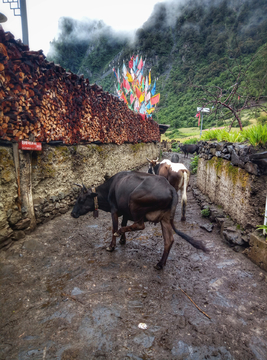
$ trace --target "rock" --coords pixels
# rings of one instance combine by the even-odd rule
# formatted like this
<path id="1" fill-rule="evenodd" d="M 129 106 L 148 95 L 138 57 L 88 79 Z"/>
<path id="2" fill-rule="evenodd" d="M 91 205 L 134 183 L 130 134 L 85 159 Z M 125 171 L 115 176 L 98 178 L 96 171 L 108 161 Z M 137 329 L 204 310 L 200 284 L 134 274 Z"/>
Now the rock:
<path id="1" fill-rule="evenodd" d="M 12 235 L 12 239 L 15 241 L 17 241 L 22 239 L 26 236 L 25 235 L 24 231 L 20 230 L 18 231 L 14 231 Z"/>
<path id="2" fill-rule="evenodd" d="M 30 226 L 30 224 L 31 220 L 28 218 L 24 218 L 26 219 L 22 219 L 22 220 L 15 224 L 14 229 L 18 230 L 22 230 Z"/>
<path id="3" fill-rule="evenodd" d="M 211 148 L 210 150 L 210 154 L 215 155 L 216 153 L 216 148 Z"/>
<path id="4" fill-rule="evenodd" d="M 17 211 L 13 211 L 12 214 L 8 220 L 8 221 L 10 225 L 10 226 L 14 225 L 19 222 L 22 218 L 22 216 L 21 212 Z"/>
<path id="5" fill-rule="evenodd" d="M 2 243 L 3 245 L 10 237 L 11 239 L 11 236 L 13 232 L 12 228 L 11 230 L 7 225 L 6 227 L 0 230 L 0 248 L 2 247 Z"/>
<path id="6" fill-rule="evenodd" d="M 223 210 L 218 208 L 212 207 L 210 207 L 210 215 L 209 217 L 212 222 L 215 222 L 216 220 L 216 218 L 224 218 L 224 214 Z"/>
<path id="7" fill-rule="evenodd" d="M 222 158 L 226 160 L 230 160 L 231 156 L 230 154 L 225 154 L 227 155 L 223 155 Z"/>
<path id="8" fill-rule="evenodd" d="M 246 244 L 245 243 L 242 239 L 238 231 L 235 231 L 235 232 L 231 230 L 226 230 L 222 232 L 225 239 L 226 240 L 230 243 L 242 246 L 242 245 Z"/>
<path id="9" fill-rule="evenodd" d="M 249 162 L 246 163 L 244 169 L 245 167 L 245 170 L 249 173 L 253 174 L 254 175 L 259 175 L 259 172 L 257 164 L 253 163 L 249 161 Z"/>
<path id="10" fill-rule="evenodd" d="M 62 200 L 63 199 L 64 199 L 66 195 L 65 196 L 64 192 L 60 192 L 58 195 L 58 198 Z"/>
<path id="11" fill-rule="evenodd" d="M 209 232 L 212 232 L 214 225 L 209 223 L 202 225 L 200 225 L 200 228 L 202 228 Z"/>
<path id="12" fill-rule="evenodd" d="M 224 149 L 225 145 L 225 142 L 219 142 L 216 147 L 216 149 L 219 153 L 220 152 Z"/>
<path id="13" fill-rule="evenodd" d="M 245 253 L 250 259 L 260 267 L 266 271 L 267 271 L 267 242 L 263 239 L 257 234 L 252 233 L 250 236 L 249 242 L 250 248 L 246 249 Z"/>
<path id="14" fill-rule="evenodd" d="M 65 205 L 61 206 L 61 208 L 59 210 L 60 213 L 63 214 L 67 212 L 69 208 L 68 205 Z"/>
<path id="15" fill-rule="evenodd" d="M 54 204 L 50 204 L 48 205 L 43 208 L 43 212 L 46 213 L 53 211 L 55 209 L 55 205 Z"/>
<path id="16" fill-rule="evenodd" d="M 244 162 L 241 161 L 239 157 L 235 151 L 236 150 L 233 150 L 231 156 L 231 162 L 234 166 L 238 166 L 239 167 L 244 168 L 244 164 L 245 166 Z"/>
<path id="17" fill-rule="evenodd" d="M 7 218 L 6 213 L 5 213 L 1 211 L 0 214 L 0 229 L 4 228 L 7 224 Z"/>

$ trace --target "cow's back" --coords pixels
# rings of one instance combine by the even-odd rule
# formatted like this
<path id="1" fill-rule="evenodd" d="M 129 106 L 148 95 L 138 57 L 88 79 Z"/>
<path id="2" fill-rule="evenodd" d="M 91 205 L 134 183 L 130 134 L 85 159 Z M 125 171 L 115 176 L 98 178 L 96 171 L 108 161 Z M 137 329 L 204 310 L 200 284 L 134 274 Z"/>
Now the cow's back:
<path id="1" fill-rule="evenodd" d="M 168 181 L 176 190 L 177 191 L 182 187 L 184 179 L 183 173 L 186 171 L 188 174 L 188 171 L 184 164 L 180 163 L 173 163 L 169 160 L 163 160 L 161 163 L 159 170 L 159 175 L 165 177 Z"/>
<path id="2" fill-rule="evenodd" d="M 155 211 L 164 208 L 170 208 L 173 201 L 175 201 L 172 187 L 165 177 L 134 171 L 132 172 L 122 172 L 117 174 L 113 177 L 111 186 L 110 186 L 108 199 L 112 210 L 116 209 L 120 215 L 127 214 L 130 220 L 131 218 L 132 206 L 140 207 L 141 211 L 148 212 L 150 208 Z"/>

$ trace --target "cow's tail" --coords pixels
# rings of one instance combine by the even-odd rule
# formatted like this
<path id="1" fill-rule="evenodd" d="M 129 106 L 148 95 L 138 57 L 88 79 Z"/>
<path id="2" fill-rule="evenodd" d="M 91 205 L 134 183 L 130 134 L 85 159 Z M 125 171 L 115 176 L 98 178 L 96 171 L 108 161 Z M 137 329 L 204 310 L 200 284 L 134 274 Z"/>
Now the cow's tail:
<path id="1" fill-rule="evenodd" d="M 182 209 L 182 219 L 185 220 L 185 213 L 187 202 L 187 198 L 186 191 L 188 186 L 189 178 L 189 177 L 186 171 L 183 171 L 184 182 L 183 186 L 182 201 L 181 199 Z"/>
<path id="2" fill-rule="evenodd" d="M 200 240 L 196 240 L 191 237 L 188 235 L 176 229 L 174 223 L 173 219 L 170 220 L 171 224 L 171 225 L 176 234 L 183 238 L 184 239 L 188 242 L 194 247 L 198 249 L 200 249 L 205 252 L 208 253 L 209 251 L 205 246 Z"/>

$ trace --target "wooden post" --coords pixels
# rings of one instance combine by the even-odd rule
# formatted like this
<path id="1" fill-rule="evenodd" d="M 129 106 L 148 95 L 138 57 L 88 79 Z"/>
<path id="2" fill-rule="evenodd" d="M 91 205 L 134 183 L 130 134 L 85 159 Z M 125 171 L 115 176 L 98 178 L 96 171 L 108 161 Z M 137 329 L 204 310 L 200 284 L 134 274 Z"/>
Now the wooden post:
<path id="1" fill-rule="evenodd" d="M 18 206 L 20 212 L 21 210 L 21 194 L 20 177 L 20 169 L 19 154 L 18 143 L 13 143 L 13 154 L 15 169 L 17 183 L 18 189 Z"/>
<path id="2" fill-rule="evenodd" d="M 20 151 L 19 157 L 20 159 L 20 180 L 21 194 L 22 206 L 21 210 L 26 217 L 30 219 L 30 229 L 33 230 L 36 226 L 36 221 L 33 204 L 32 191 L 32 185 L 31 176 L 32 172 L 31 161 L 31 151 Z"/>

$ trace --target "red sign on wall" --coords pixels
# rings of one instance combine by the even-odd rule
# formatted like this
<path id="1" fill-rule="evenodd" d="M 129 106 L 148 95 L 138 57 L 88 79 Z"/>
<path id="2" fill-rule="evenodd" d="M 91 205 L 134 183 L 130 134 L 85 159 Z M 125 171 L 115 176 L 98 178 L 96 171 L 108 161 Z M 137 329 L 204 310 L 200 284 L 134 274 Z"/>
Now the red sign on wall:
<path id="1" fill-rule="evenodd" d="M 40 142 L 23 141 L 20 141 L 19 144 L 19 149 L 24 150 L 30 150 L 41 151 L 42 149 L 42 143 Z"/>

